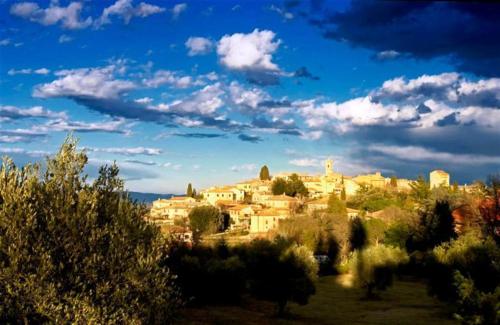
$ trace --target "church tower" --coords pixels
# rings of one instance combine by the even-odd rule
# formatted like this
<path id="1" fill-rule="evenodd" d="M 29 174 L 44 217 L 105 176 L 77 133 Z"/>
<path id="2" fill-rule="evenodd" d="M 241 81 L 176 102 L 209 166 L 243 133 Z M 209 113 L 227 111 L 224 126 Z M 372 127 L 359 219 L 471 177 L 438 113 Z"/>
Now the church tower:
<path id="1" fill-rule="evenodd" d="M 333 173 L 333 160 L 331 159 L 327 159 L 325 162 L 325 175 L 328 176 L 332 175 Z"/>

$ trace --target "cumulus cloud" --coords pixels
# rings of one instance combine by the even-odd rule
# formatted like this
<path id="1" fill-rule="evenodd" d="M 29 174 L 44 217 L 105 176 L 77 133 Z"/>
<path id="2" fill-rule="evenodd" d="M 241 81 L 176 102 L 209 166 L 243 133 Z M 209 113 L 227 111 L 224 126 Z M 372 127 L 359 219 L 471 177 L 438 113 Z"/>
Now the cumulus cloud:
<path id="1" fill-rule="evenodd" d="M 92 18 L 90 17 L 83 19 L 80 16 L 83 6 L 81 2 L 71 2 L 66 7 L 57 5 L 57 2 L 51 2 L 50 6 L 46 8 L 40 8 L 38 4 L 34 2 L 22 2 L 13 4 L 10 8 L 10 14 L 44 25 L 54 25 L 60 23 L 63 28 L 68 29 L 80 29 L 88 27 L 92 24 Z"/>
<path id="2" fill-rule="evenodd" d="M 273 55 L 282 41 L 274 39 L 276 35 L 273 31 L 256 29 L 252 32 L 247 34 L 239 33 L 223 36 L 219 41 L 217 47 L 217 52 L 221 65 L 230 70 L 244 73 L 249 81 L 257 84 L 266 85 L 278 83 L 282 72 L 277 64 L 273 62 Z"/>
<path id="3" fill-rule="evenodd" d="M 95 25 L 96 27 L 100 27 L 106 24 L 112 23 L 110 17 L 115 16 L 119 17 L 123 20 L 125 24 L 128 24 L 133 17 L 139 17 L 144 18 L 154 14 L 163 13 L 166 9 L 158 6 L 142 2 L 135 7 L 132 0 L 118 0 L 112 5 L 104 9 L 99 19 L 96 20 Z"/>
<path id="4" fill-rule="evenodd" d="M 105 98 L 118 98 L 121 93 L 137 88 L 133 82 L 126 80 L 115 79 L 114 75 L 116 68 L 113 64 L 103 68 L 86 68 L 60 71 L 56 73 L 59 78 L 50 83 L 40 85 L 35 88 L 33 96 L 42 98 L 59 97 L 66 97 Z"/>
<path id="5" fill-rule="evenodd" d="M 212 41 L 210 39 L 202 37 L 189 37 L 185 44 L 186 48 L 190 51 L 188 51 L 188 55 L 191 56 L 202 55 L 210 53 L 212 50 L 214 45 Z"/>

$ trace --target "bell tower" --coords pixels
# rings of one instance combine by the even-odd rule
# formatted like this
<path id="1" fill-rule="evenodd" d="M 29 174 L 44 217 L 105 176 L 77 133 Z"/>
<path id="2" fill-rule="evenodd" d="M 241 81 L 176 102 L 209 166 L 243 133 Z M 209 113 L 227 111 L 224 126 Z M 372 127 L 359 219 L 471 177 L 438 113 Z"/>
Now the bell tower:
<path id="1" fill-rule="evenodd" d="M 328 176 L 332 175 L 333 173 L 333 160 L 331 159 L 327 159 L 325 162 L 325 175 Z"/>

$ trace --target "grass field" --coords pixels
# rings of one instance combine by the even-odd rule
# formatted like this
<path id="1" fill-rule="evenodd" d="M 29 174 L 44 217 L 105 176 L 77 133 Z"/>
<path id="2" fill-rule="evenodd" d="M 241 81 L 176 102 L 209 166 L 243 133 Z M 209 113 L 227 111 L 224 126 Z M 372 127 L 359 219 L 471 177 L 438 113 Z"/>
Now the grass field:
<path id="1" fill-rule="evenodd" d="M 425 283 L 407 280 L 403 281 L 395 281 L 394 286 L 382 294 L 380 299 L 369 301 L 362 299 L 364 293 L 351 287 L 349 275 L 321 277 L 317 285 L 317 292 L 306 306 L 301 306 L 290 304 L 290 316 L 286 319 L 279 319 L 274 317 L 274 305 L 267 302 L 252 300 L 246 300 L 239 306 L 212 306 L 200 308 L 189 308 L 185 310 L 180 324 L 319 324 L 425 324 L 436 324 L 445 325 L 458 323 L 450 318 L 450 310 L 446 305 L 427 295 Z"/>

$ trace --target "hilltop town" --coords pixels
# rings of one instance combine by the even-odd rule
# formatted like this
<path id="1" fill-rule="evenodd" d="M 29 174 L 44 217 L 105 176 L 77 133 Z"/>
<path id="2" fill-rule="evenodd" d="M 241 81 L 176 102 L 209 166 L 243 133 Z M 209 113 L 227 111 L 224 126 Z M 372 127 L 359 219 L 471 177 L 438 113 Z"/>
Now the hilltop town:
<path id="1" fill-rule="evenodd" d="M 270 176 L 266 165 L 265 173 L 258 178 L 242 181 L 232 185 L 216 186 L 205 189 L 198 194 L 192 192 L 185 196 L 178 196 L 167 199 L 159 199 L 153 202 L 148 220 L 161 226 L 169 232 L 179 234 L 185 241 L 190 241 L 193 235 L 189 229 L 189 214 L 194 208 L 202 206 L 212 206 L 229 217 L 229 224 L 228 231 L 240 231 L 255 236 L 261 235 L 278 228 L 281 221 L 292 217 L 302 210 L 308 213 L 327 209 L 330 196 L 334 195 L 344 201 L 354 196 L 363 187 L 383 189 L 399 192 L 409 192 L 415 180 L 384 176 L 379 172 L 354 176 L 348 176 L 335 171 L 333 167 L 333 160 L 327 159 L 324 163 L 324 174 L 316 175 L 293 173 L 280 173 Z M 300 195 L 290 196 L 283 193 L 278 195 L 272 186 L 278 181 L 289 181 L 294 178 L 302 183 L 307 191 L 307 195 Z M 450 175 L 442 170 L 430 171 L 428 184 L 430 188 L 450 187 Z M 365 215 L 364 211 L 347 208 L 347 216 L 351 219 L 360 215 Z"/>

